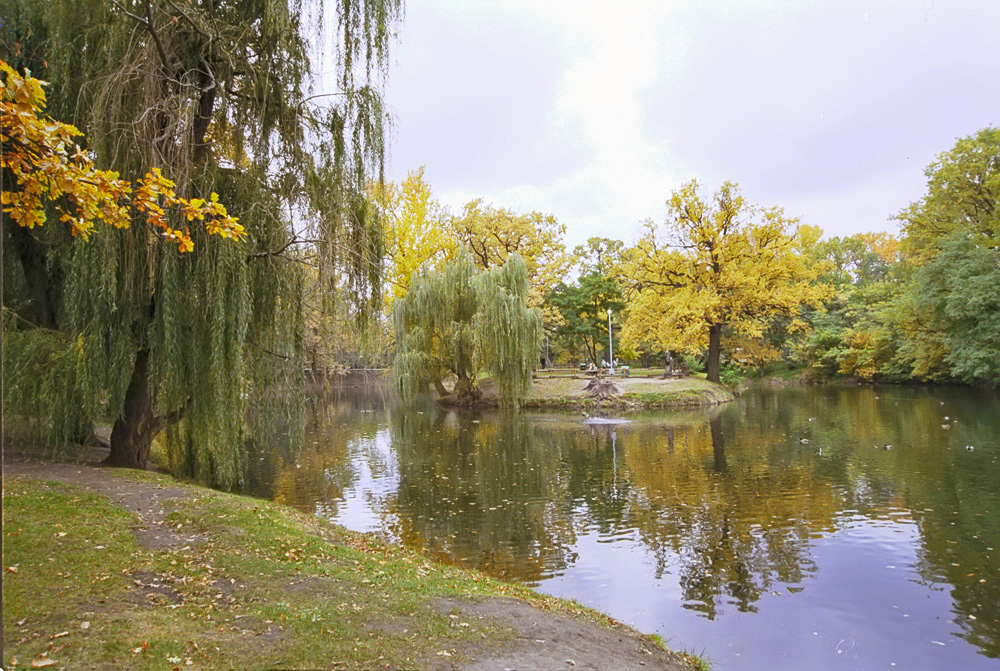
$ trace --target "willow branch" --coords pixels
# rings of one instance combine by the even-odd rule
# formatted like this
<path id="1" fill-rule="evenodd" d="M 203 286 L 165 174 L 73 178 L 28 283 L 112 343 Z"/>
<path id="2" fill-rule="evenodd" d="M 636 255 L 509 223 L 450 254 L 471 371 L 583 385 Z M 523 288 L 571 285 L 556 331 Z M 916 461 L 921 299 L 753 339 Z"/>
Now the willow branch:
<path id="1" fill-rule="evenodd" d="M 171 0 L 166 0 L 167 4 L 171 6 L 194 30 L 211 42 L 215 38 L 203 30 L 194 22 L 192 18 L 185 13 L 182 8 L 181 8 Z"/>

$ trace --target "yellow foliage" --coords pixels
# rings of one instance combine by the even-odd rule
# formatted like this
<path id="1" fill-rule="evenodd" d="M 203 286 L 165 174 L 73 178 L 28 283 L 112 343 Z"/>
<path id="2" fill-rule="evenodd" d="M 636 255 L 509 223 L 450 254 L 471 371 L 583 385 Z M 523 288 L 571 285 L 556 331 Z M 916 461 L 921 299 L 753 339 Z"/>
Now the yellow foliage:
<path id="1" fill-rule="evenodd" d="M 460 217 L 456 217 L 452 223 L 454 236 L 468 248 L 477 266 L 484 269 L 502 266 L 511 254 L 518 253 L 526 264 L 529 282 L 528 307 L 542 307 L 544 295 L 563 277 L 571 262 L 562 240 L 565 233 L 565 225 L 559 223 L 554 216 L 533 212 L 521 215 L 507 208 L 498 208 L 484 203 L 482 199 L 476 199 L 466 204 Z"/>
<path id="2" fill-rule="evenodd" d="M 873 380 L 879 373 L 883 362 L 878 359 L 876 355 L 879 340 L 877 334 L 866 330 L 852 330 L 847 334 L 846 341 L 850 349 L 840 362 L 839 374 L 854 375 L 868 381 Z"/>
<path id="3" fill-rule="evenodd" d="M 73 142 L 83 134 L 75 127 L 44 116 L 46 99 L 42 82 L 29 75 L 22 77 L 4 61 L 0 60 L 0 143 L 4 147 L 0 167 L 11 171 L 16 185 L 13 189 L 3 191 L 0 200 L 4 212 L 19 225 L 30 229 L 44 224 L 47 219 L 44 202 L 51 202 L 63 223 L 69 224 L 72 235 L 88 240 L 97 220 L 120 229 L 130 227 L 132 209 L 143 215 L 146 222 L 182 252 L 192 251 L 193 245 L 187 227 L 182 230 L 169 225 L 170 211 L 178 211 L 188 220 L 206 221 L 207 232 L 236 240 L 244 236 L 244 229 L 212 192 L 210 201 L 180 198 L 173 191 L 174 184 L 155 167 L 138 181 L 135 188 L 115 171 L 96 169 L 91 156 Z"/>
<path id="4" fill-rule="evenodd" d="M 884 232 L 871 232 L 869 233 L 861 233 L 854 236 L 860 240 L 873 252 L 879 256 L 886 265 L 891 265 L 900 261 L 901 257 L 901 240 L 892 234 Z"/>
<path id="5" fill-rule="evenodd" d="M 405 296 L 416 273 L 425 265 L 433 267 L 454 257 L 459 245 L 465 245 L 479 269 L 502 267 L 510 255 L 518 252 L 529 270 L 529 307 L 541 307 L 545 294 L 564 274 L 570 263 L 562 239 L 566 228 L 552 216 L 534 212 L 522 215 L 505 208 L 496 208 L 477 199 L 466 204 L 461 216 L 454 216 L 434 198 L 421 168 L 412 172 L 398 185 L 390 183 L 371 187 L 370 194 L 382 213 L 386 263 L 385 282 L 388 288 L 383 302 L 388 313 L 394 301 Z"/>
<path id="6" fill-rule="evenodd" d="M 391 183 L 372 187 L 372 195 L 382 214 L 386 265 L 385 280 L 387 291 L 384 297 L 384 306 L 387 312 L 391 310 L 392 303 L 407 294 L 413 277 L 421 267 L 427 264 L 433 265 L 452 257 L 456 247 L 454 237 L 449 235 L 447 229 L 447 212 L 432 196 L 430 188 L 424 179 L 424 168 L 413 171 L 398 185 Z"/>
<path id="7" fill-rule="evenodd" d="M 829 289 L 814 283 L 819 269 L 802 254 L 803 245 L 818 238 L 818 228 L 805 228 L 800 239 L 796 220 L 787 218 L 780 208 L 760 210 L 746 204 L 736 185 L 726 182 L 710 203 L 698 195 L 698 183 L 693 180 L 674 193 L 667 203 L 671 217 L 662 227 L 648 221 L 645 235 L 624 256 L 621 271 L 631 291 L 622 337 L 623 343 L 669 350 L 697 351 L 708 345 L 709 327 L 726 325 L 746 339 L 760 339 L 771 318 L 780 315 L 794 318 L 802 305 L 819 305 Z"/>
<path id="8" fill-rule="evenodd" d="M 753 338 L 736 336 L 724 339 L 723 347 L 733 362 L 745 369 L 756 367 L 768 362 L 781 360 L 781 350 L 770 342 L 758 337 Z"/>

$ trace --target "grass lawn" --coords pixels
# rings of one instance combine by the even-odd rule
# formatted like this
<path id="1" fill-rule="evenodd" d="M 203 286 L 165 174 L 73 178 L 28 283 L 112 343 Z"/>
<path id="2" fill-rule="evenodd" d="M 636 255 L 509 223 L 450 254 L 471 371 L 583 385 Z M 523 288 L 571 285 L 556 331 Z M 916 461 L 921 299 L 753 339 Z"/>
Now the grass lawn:
<path id="1" fill-rule="evenodd" d="M 367 669 L 458 668 L 472 658 L 516 644 L 514 629 L 497 618 L 470 615 L 450 605 L 457 598 L 515 596 L 548 612 L 582 615 L 587 621 L 627 631 L 631 643 L 656 649 L 654 642 L 574 603 L 542 596 L 524 587 L 500 582 L 480 574 L 436 564 L 420 555 L 269 502 L 181 484 L 162 474 L 89 469 L 96 477 L 116 480 L 140 502 L 131 509 L 75 484 L 5 474 L 3 485 L 3 584 L 4 668 L 131 669 Z M 158 532 L 152 542 L 134 529 Z"/>
<path id="2" fill-rule="evenodd" d="M 729 387 L 709 382 L 699 375 L 682 378 L 664 379 L 657 377 L 639 377 L 631 375 L 627 377 L 616 375 L 613 382 L 622 390 L 622 395 L 612 404 L 639 407 L 674 407 L 712 405 L 733 400 L 736 393 Z M 593 406 L 597 403 L 586 396 L 586 386 L 592 377 L 580 373 L 575 377 L 568 377 L 566 373 L 551 375 L 542 372 L 532 383 L 532 387 L 524 403 L 525 407 Z"/>

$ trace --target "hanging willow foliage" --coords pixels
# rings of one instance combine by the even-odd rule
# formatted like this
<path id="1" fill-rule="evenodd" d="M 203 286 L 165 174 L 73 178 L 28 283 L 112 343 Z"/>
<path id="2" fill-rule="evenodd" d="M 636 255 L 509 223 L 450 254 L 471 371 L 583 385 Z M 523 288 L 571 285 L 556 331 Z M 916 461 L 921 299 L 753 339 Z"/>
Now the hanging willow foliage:
<path id="1" fill-rule="evenodd" d="M 414 398 L 433 384 L 441 396 L 450 395 L 442 381 L 449 376 L 456 378 L 453 392 L 460 402 L 467 403 L 479 398 L 478 381 L 480 371 L 487 371 L 494 379 L 500 399 L 505 403 L 517 404 L 530 388 L 532 365 L 538 351 L 541 329 L 541 317 L 537 310 L 527 308 L 528 281 L 525 264 L 519 255 L 513 254 L 502 267 L 481 271 L 477 269 L 466 251 L 462 250 L 438 271 L 423 270 L 413 279 L 408 294 L 395 304 L 394 323 L 397 350 L 393 366 L 393 376 L 400 395 L 407 400 Z"/>
<path id="2" fill-rule="evenodd" d="M 526 265 L 520 255 L 514 253 L 502 267 L 489 269 L 477 278 L 477 288 L 479 307 L 474 320 L 477 343 L 476 353 L 483 368 L 491 373 L 497 386 L 498 395 L 503 401 L 511 402 L 521 398 L 530 390 L 533 366 L 538 353 L 542 326 L 541 314 L 539 309 L 527 309 L 529 283 Z"/>
<path id="3" fill-rule="evenodd" d="M 454 375 L 459 389 L 473 390 L 474 333 L 472 320 L 476 310 L 476 298 L 473 280 L 477 271 L 469 256 L 463 251 L 439 270 L 433 271 L 425 268 L 412 280 L 409 292 L 394 308 L 394 324 L 397 346 L 393 369 L 398 391 L 404 399 L 410 399 L 426 389 L 428 383 L 433 383 L 441 395 L 447 394 L 441 381 L 448 375 Z"/>
<path id="4" fill-rule="evenodd" d="M 323 299 L 320 309 L 350 311 L 359 324 L 380 296 L 381 227 L 361 196 L 366 181 L 382 178 L 387 119 L 379 87 L 387 69 L 389 44 L 402 11 L 401 0 L 338 0 L 334 16 L 324 16 L 323 3 L 197 0 L 181 3 L 164 0 L 14 0 L 0 32 L 3 50 L 17 53 L 10 64 L 53 82 L 49 111 L 85 131 L 97 164 L 129 176 L 160 166 L 177 182 L 177 194 L 189 197 L 216 191 L 247 230 L 246 242 L 212 239 L 193 226 L 196 253 L 182 257 L 139 226 L 95 236 L 88 245 L 66 240 L 46 246 L 47 230 L 26 242 L 27 253 L 6 255 L 22 277 L 40 273 L 51 284 L 56 337 L 17 324 L 26 337 L 44 338 L 52 359 L 75 372 L 61 393 L 7 393 L 12 398 L 45 402 L 21 412 L 62 418 L 75 398 L 87 420 L 112 419 L 112 464 L 144 466 L 153 436 L 167 428 L 167 456 L 171 470 L 228 488 L 241 487 L 252 449 L 279 441 L 295 444 L 303 428 L 304 269 L 308 262 L 328 293 L 352 296 L 350 306 Z M 331 38 L 336 75 L 328 81 L 313 76 L 309 33 Z M 14 384 L 32 385 L 33 380 L 19 377 Z"/>

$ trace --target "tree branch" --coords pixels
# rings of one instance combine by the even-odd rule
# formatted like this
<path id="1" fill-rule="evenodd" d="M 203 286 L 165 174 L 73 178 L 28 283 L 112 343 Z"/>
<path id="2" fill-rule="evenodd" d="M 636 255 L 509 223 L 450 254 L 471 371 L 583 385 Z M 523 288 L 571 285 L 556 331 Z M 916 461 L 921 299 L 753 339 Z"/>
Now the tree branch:
<path id="1" fill-rule="evenodd" d="M 163 63 L 164 70 L 169 74 L 171 69 L 171 65 L 165 49 L 152 22 L 152 8 L 151 3 L 147 0 L 146 4 L 147 16 L 145 19 L 128 11 L 125 7 L 116 0 L 111 1 L 121 12 L 141 25 L 145 26 L 152 37 L 154 44 Z"/>

